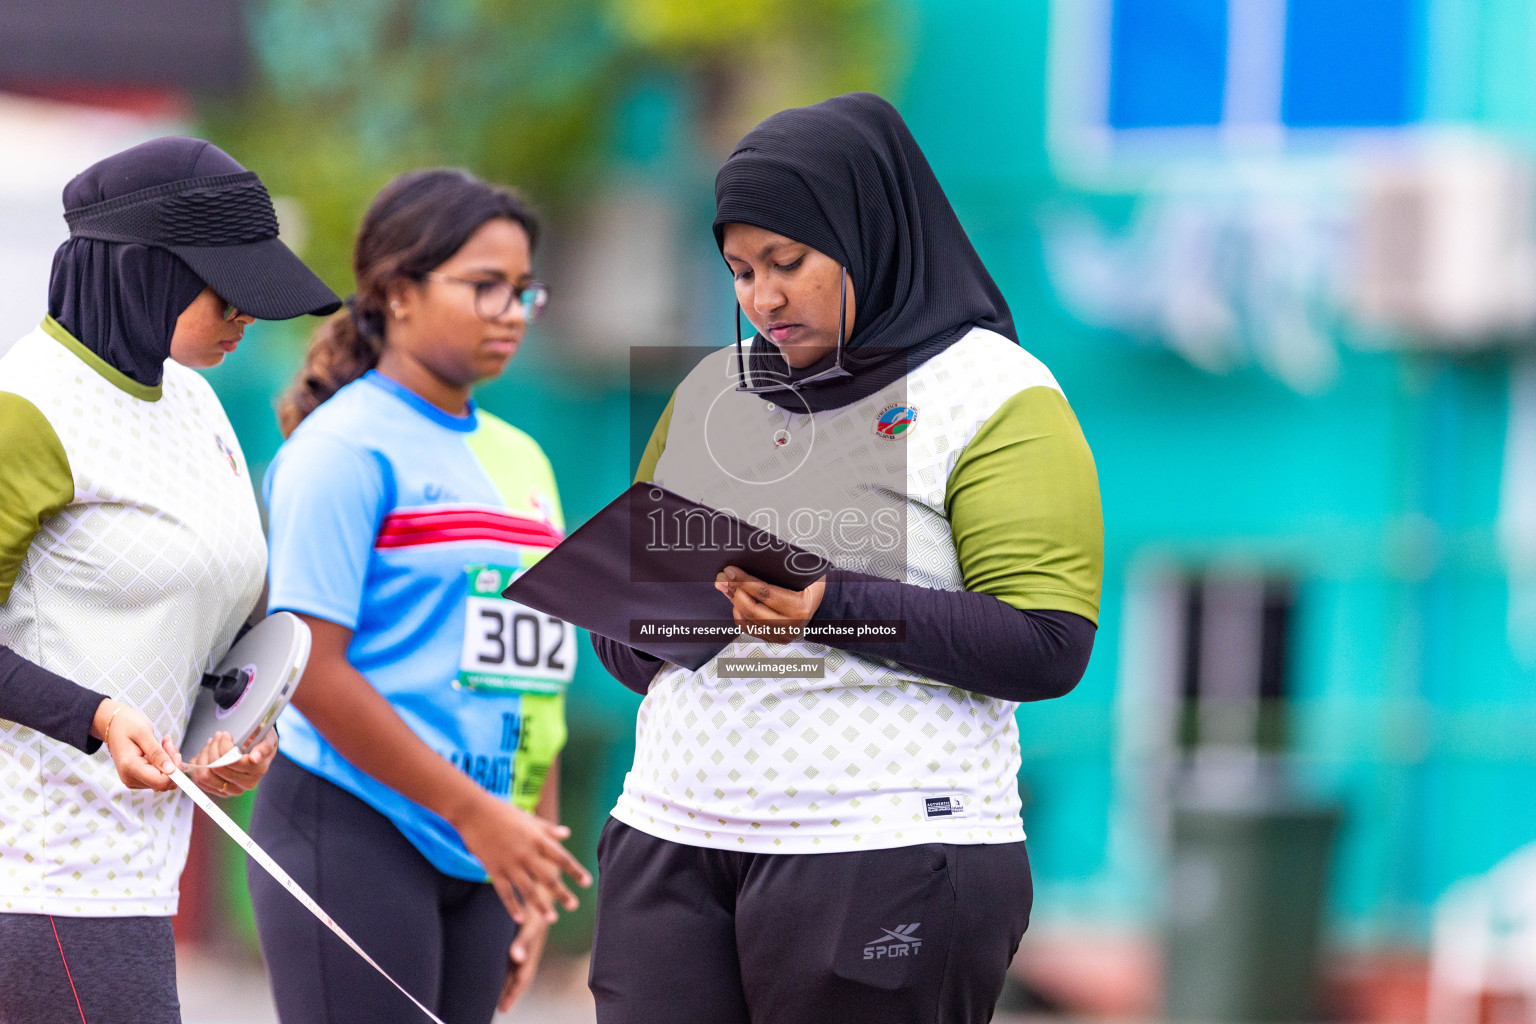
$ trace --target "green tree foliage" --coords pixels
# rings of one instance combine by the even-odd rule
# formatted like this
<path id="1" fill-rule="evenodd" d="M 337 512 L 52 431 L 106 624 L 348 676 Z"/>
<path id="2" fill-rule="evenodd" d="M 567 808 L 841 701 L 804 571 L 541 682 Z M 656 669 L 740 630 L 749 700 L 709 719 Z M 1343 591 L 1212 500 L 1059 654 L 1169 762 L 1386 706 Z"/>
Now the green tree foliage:
<path id="1" fill-rule="evenodd" d="M 254 87 L 237 100 L 212 102 L 202 108 L 203 130 L 263 176 L 273 191 L 299 198 L 306 218 L 306 257 L 326 279 L 343 289 L 350 283 L 350 248 L 360 214 L 379 187 L 401 170 L 450 163 L 523 188 L 540 208 L 558 219 L 591 195 L 605 164 L 613 158 L 627 97 L 661 79 L 681 98 L 685 137 L 670 142 L 694 163 L 714 157 L 762 115 L 852 89 L 881 89 L 899 69 L 895 56 L 904 13 L 897 0 L 267 0 L 251 10 L 251 37 L 261 75 Z"/>

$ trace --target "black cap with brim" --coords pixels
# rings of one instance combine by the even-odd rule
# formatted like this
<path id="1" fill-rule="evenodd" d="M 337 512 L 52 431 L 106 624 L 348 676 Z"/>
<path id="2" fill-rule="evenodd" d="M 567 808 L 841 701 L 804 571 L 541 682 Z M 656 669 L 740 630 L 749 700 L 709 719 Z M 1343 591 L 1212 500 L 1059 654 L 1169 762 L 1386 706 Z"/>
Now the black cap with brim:
<path id="1" fill-rule="evenodd" d="M 241 312 L 260 319 L 279 320 L 305 315 L 326 315 L 339 309 L 342 301 L 279 239 L 276 215 L 264 186 L 254 173 L 246 171 L 173 181 L 65 212 L 72 236 L 161 247 L 180 257 L 217 294 Z"/>
<path id="2" fill-rule="evenodd" d="M 226 246 L 164 246 L 178 256 L 222 298 L 241 312 L 263 320 L 282 320 L 304 315 L 325 315 L 336 312 L 341 306 L 341 300 L 279 239 L 272 238 L 250 243 Z"/>

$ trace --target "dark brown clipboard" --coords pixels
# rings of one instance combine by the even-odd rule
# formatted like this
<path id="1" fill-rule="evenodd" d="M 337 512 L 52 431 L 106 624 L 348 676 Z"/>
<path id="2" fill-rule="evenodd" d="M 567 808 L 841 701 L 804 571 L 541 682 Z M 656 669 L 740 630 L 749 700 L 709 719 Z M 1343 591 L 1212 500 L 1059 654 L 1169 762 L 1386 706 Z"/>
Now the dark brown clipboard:
<path id="1" fill-rule="evenodd" d="M 731 564 L 770 584 L 800 590 L 812 583 L 832 566 L 826 560 L 734 516 L 690 500 L 649 482 L 633 485 L 515 579 L 502 593 L 509 599 L 694 671 L 716 656 L 736 635 L 729 600 L 714 588 L 715 576 Z M 659 629 L 669 626 L 686 634 L 661 635 Z M 657 630 L 648 636 L 645 625 Z"/>

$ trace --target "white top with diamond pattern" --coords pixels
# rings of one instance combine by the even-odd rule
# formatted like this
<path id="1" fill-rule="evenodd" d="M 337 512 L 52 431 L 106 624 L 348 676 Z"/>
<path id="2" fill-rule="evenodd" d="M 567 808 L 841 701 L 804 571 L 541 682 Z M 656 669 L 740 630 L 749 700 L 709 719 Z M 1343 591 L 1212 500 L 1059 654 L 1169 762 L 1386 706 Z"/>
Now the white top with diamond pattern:
<path id="1" fill-rule="evenodd" d="M 696 672 L 668 665 L 654 679 L 638 713 L 635 760 L 612 816 L 651 835 L 697 846 L 774 853 L 836 852 L 940 842 L 969 845 L 1023 840 L 1016 775 L 1021 764 L 1014 704 L 941 684 L 897 666 L 805 641 L 775 646 L 740 635 L 719 657 L 825 657 L 824 679 L 721 679 L 714 660 Z M 696 501 L 731 512 L 848 567 L 936 589 L 965 589 L 945 510 L 946 482 L 970 439 L 1009 398 L 1030 387 L 1060 388 L 1046 367 L 1011 340 L 974 328 L 966 337 L 883 391 L 841 409 L 797 415 L 736 389 L 733 348 L 709 356 L 680 384 L 654 482 Z M 874 423 L 892 405 L 915 408 L 915 423 L 898 440 L 880 437 Z M 905 545 L 882 543 L 893 522 Z"/>
<path id="2" fill-rule="evenodd" d="M 43 667 L 138 708 L 179 745 L 203 670 L 224 653 L 260 594 L 267 554 L 249 474 L 230 423 L 210 386 L 196 372 L 167 361 L 160 400 L 143 402 L 116 387 L 62 344 L 38 329 L 0 357 L 0 388 L 26 398 L 47 417 L 65 449 L 76 487 L 74 502 L 45 522 L 32 542 L 8 600 L 0 608 L 0 641 Z M 15 723 L 0 721 L 0 911 L 75 916 L 163 916 L 175 913 L 191 828 L 192 804 L 181 792 L 158 793 L 124 788 L 105 749 L 91 756 Z"/>

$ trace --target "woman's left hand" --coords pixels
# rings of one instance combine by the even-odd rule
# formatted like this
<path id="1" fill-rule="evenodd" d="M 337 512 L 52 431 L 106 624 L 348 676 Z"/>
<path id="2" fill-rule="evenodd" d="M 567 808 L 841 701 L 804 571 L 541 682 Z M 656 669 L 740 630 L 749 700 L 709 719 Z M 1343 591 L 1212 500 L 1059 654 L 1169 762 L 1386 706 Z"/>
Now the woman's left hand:
<path id="1" fill-rule="evenodd" d="M 548 933 L 549 924 L 541 915 L 527 914 L 510 948 L 508 971 L 498 1001 L 498 1012 L 505 1013 L 525 994 L 539 966 Z"/>
<path id="2" fill-rule="evenodd" d="M 210 795 L 223 798 L 232 797 L 253 788 L 267 771 L 278 746 L 277 730 L 273 727 L 255 747 L 237 761 L 225 766 L 196 772 L 193 777 L 200 788 Z M 232 738 L 227 732 L 218 732 L 188 764 L 194 766 L 212 763 L 234 746 Z"/>
<path id="3" fill-rule="evenodd" d="M 744 632 L 766 641 L 783 644 L 798 639 L 820 605 L 825 589 L 825 575 L 800 591 L 774 586 L 756 578 L 735 566 L 728 566 L 716 577 L 715 587 L 732 602 L 734 620 Z"/>

